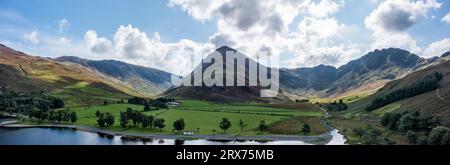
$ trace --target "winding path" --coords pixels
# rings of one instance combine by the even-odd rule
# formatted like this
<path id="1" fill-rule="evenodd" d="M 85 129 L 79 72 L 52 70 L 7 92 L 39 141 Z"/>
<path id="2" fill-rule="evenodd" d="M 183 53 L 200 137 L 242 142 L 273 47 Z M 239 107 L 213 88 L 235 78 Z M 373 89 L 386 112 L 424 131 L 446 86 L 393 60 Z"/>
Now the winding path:
<path id="1" fill-rule="evenodd" d="M 450 104 L 450 101 L 448 101 L 444 98 L 441 96 L 440 97 L 439 90 L 440 89 L 436 89 L 436 96 L 440 99 L 448 104 Z"/>

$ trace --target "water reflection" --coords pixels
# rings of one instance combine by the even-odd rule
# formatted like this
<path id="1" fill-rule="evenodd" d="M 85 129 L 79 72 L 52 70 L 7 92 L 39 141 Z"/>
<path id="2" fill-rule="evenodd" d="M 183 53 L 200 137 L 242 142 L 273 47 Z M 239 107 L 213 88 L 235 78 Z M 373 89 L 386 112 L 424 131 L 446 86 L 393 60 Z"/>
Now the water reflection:
<path id="1" fill-rule="evenodd" d="M 22 128 L 18 129 L 12 128 L 0 128 L 0 145 L 311 145 L 310 143 L 306 143 L 302 141 L 214 141 L 202 139 L 192 140 L 166 139 L 134 138 L 108 135 L 99 133 L 95 133 L 65 129 L 43 128 Z M 334 145 L 338 144 L 342 144 L 346 141 L 343 136 L 336 130 L 331 131 L 333 138 L 328 144 Z"/>

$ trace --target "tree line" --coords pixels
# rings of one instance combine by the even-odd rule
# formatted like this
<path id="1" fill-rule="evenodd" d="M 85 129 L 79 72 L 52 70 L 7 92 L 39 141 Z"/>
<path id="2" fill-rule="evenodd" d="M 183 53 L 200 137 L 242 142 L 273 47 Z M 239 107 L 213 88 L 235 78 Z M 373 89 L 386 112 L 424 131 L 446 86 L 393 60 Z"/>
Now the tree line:
<path id="1" fill-rule="evenodd" d="M 168 108 L 167 103 L 170 102 L 175 102 L 175 99 L 173 98 L 158 98 L 154 100 L 153 99 L 149 99 L 138 97 L 135 97 L 128 99 L 128 103 L 132 104 L 143 105 L 144 105 L 144 111 L 156 110 L 160 108 Z"/>
<path id="2" fill-rule="evenodd" d="M 64 101 L 58 98 L 51 96 L 45 95 L 44 92 L 34 92 L 26 93 L 11 91 L 7 92 L 0 92 L 0 111 L 11 113 L 15 113 L 29 116 L 31 118 L 40 119 L 38 120 L 53 122 L 71 122 L 73 123 L 77 121 L 77 116 L 75 112 L 70 112 L 68 109 L 64 110 L 60 109 L 64 107 Z"/>
<path id="3" fill-rule="evenodd" d="M 144 128 L 151 128 L 155 127 L 161 129 L 165 127 L 165 120 L 161 118 L 155 118 L 154 116 L 150 115 L 146 115 L 140 111 L 134 110 L 131 108 L 126 108 L 128 109 L 124 112 L 120 112 L 120 126 L 123 128 L 139 127 Z"/>
<path id="4" fill-rule="evenodd" d="M 46 112 L 52 109 L 64 108 L 64 101 L 58 98 L 46 95 L 42 92 L 38 92 L 24 93 L 11 91 L 9 92 L 0 93 L 0 111 L 12 113 L 17 113 L 26 115 L 30 115 L 33 110 L 37 110 Z"/>
<path id="5" fill-rule="evenodd" d="M 71 122 L 73 123 L 77 121 L 77 117 L 76 112 L 71 112 L 68 110 L 53 110 L 43 111 L 35 109 L 29 114 L 30 119 L 31 118 L 34 118 L 42 120 L 46 120 L 50 122 Z"/>
<path id="6" fill-rule="evenodd" d="M 322 104 L 318 105 L 328 110 L 329 111 L 343 111 L 347 109 L 348 107 L 343 101 L 342 99 L 339 99 L 339 102 L 335 101 L 332 103 L 331 103 Z"/>
<path id="7" fill-rule="evenodd" d="M 443 74 L 439 72 L 435 72 L 435 73 L 425 76 L 423 79 L 408 86 L 406 86 L 388 93 L 387 94 L 376 97 L 366 108 L 367 111 L 371 111 L 377 109 L 386 105 L 397 101 L 400 100 L 418 95 L 427 92 L 435 90 L 439 87 L 439 83 L 443 78 Z"/>

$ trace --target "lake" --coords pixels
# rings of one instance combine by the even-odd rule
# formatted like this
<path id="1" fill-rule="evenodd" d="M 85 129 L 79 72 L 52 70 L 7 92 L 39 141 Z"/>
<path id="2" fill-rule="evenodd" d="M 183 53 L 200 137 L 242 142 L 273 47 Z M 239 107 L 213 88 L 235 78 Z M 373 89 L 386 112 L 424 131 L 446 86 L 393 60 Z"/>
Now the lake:
<path id="1" fill-rule="evenodd" d="M 0 145 L 313 145 L 302 141 L 270 141 L 266 142 L 250 141 L 214 141 L 202 139 L 194 140 L 157 139 L 153 139 L 147 142 L 122 140 L 121 136 L 107 137 L 95 133 L 63 128 L 0 128 Z M 327 144 L 334 145 L 340 145 L 345 144 L 345 138 L 336 129 L 330 132 L 333 137 L 331 141 Z"/>

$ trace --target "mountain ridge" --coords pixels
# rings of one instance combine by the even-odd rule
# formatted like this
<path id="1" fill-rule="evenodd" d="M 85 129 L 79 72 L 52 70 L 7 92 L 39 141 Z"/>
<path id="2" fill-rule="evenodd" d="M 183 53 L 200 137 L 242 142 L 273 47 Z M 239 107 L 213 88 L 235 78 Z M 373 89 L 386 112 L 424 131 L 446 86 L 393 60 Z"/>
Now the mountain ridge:
<path id="1" fill-rule="evenodd" d="M 104 75 L 113 77 L 122 81 L 136 89 L 140 90 L 144 92 L 149 93 L 156 95 L 166 90 L 172 86 L 171 81 L 171 75 L 173 74 L 158 69 L 152 68 L 131 64 L 124 62 L 116 60 L 92 60 L 84 59 L 79 57 L 71 56 L 63 56 L 54 59 L 61 62 L 67 62 L 76 63 L 92 69 L 97 71 Z"/>

